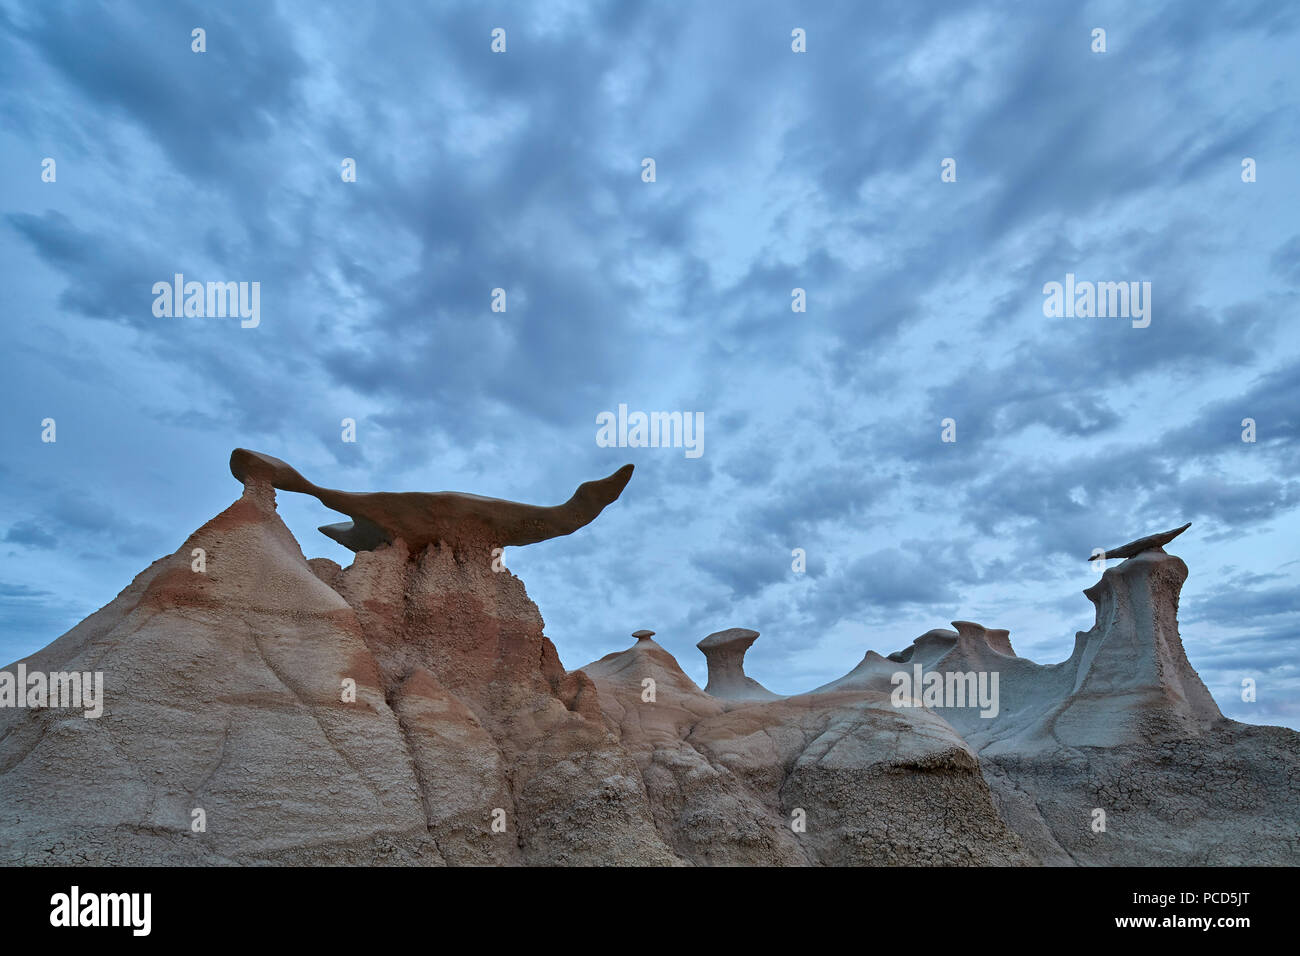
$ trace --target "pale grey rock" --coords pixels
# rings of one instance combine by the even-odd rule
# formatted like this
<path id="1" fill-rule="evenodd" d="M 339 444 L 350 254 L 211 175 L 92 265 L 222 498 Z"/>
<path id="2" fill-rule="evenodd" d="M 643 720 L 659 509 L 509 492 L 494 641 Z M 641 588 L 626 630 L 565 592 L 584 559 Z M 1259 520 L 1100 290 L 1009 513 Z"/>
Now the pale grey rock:
<path id="1" fill-rule="evenodd" d="M 780 697 L 744 674 L 743 660 L 747 650 L 759 636 L 759 632 L 744 628 L 731 628 L 710 634 L 696 645 L 705 655 L 708 667 L 708 679 L 705 692 L 715 697 L 736 700 L 774 700 Z"/>

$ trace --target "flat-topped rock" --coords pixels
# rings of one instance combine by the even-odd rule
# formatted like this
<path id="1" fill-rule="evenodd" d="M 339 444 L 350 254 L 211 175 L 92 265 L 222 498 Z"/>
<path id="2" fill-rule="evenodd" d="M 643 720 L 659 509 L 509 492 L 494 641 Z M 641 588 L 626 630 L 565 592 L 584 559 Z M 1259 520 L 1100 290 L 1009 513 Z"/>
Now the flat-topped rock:
<path id="1" fill-rule="evenodd" d="M 710 634 L 698 643 L 697 647 L 705 654 L 708 666 L 708 679 L 705 692 L 715 697 L 742 700 L 775 700 L 781 698 L 744 674 L 743 659 L 747 650 L 759 636 L 759 631 L 743 628 L 731 628 Z"/>
<path id="2" fill-rule="evenodd" d="M 981 644 L 1000 654 L 1015 657 L 1009 639 L 1009 629 L 988 629 L 974 622 L 964 621 L 953 621 L 952 623 L 958 634 L 958 642 Z"/>
<path id="3" fill-rule="evenodd" d="M 735 627 L 712 633 L 697 643 L 697 647 L 708 655 L 710 651 L 722 648 L 736 648 L 742 656 L 760 635 L 760 632 L 751 629 Z"/>
<path id="4" fill-rule="evenodd" d="M 469 542 L 490 547 L 521 546 L 572 533 L 594 520 L 603 509 L 618 498 L 632 475 L 633 465 L 626 465 L 604 479 L 584 482 L 564 504 L 546 507 L 458 492 L 348 492 L 316 486 L 282 460 L 238 447 L 230 456 L 231 473 L 248 487 L 266 486 L 311 495 L 326 506 L 349 516 L 352 521 L 323 526 L 319 530 L 353 552 L 370 551 L 401 538 L 414 556 L 437 540 L 455 545 Z"/>

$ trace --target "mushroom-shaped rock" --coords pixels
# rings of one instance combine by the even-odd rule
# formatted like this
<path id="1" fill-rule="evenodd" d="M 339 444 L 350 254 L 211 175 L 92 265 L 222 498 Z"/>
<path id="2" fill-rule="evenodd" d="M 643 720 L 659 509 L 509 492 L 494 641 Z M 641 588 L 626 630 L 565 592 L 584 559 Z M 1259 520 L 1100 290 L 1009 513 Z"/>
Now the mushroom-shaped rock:
<path id="1" fill-rule="evenodd" d="M 633 632 L 631 636 L 632 636 L 638 640 L 638 642 L 647 640 L 655 636 L 656 632 L 649 630 L 644 629 Z"/>
<path id="2" fill-rule="evenodd" d="M 708 635 L 696 645 L 706 656 L 708 667 L 708 679 L 705 692 L 717 698 L 741 700 L 780 700 L 780 695 L 775 694 L 744 674 L 743 661 L 746 651 L 759 636 L 759 632 L 744 628 L 731 628 Z"/>
<path id="3" fill-rule="evenodd" d="M 1179 528 L 1141 538 L 1114 549 L 1106 549 L 1102 555 L 1093 554 L 1088 560 L 1095 560 L 1100 557 L 1107 559 L 1125 559 L 1133 557 L 1145 551 L 1160 549 L 1189 528 L 1192 524 L 1188 522 Z"/>
<path id="4" fill-rule="evenodd" d="M 605 507 L 618 498 L 633 473 L 630 463 L 603 479 L 583 483 L 565 504 L 545 507 L 457 492 L 354 493 L 315 486 L 282 460 L 237 447 L 230 457 L 231 473 L 246 485 L 269 483 L 273 488 L 312 495 L 330 508 L 350 516 L 351 521 L 320 527 L 320 531 L 353 551 L 369 551 L 401 538 L 415 556 L 430 544 L 440 541 L 454 545 L 521 546 L 572 533 L 595 519 Z"/>

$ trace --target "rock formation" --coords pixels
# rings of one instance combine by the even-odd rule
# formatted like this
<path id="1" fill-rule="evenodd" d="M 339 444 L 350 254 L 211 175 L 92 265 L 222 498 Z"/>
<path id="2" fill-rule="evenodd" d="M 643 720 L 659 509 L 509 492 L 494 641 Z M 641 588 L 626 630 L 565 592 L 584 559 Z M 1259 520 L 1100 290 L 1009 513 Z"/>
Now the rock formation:
<path id="1" fill-rule="evenodd" d="M 231 473 L 241 481 L 264 480 L 274 488 L 312 495 L 328 507 L 352 517 L 352 521 L 320 527 L 321 532 L 353 551 L 371 551 L 400 538 L 414 554 L 435 541 L 456 546 L 469 542 L 488 547 L 521 546 L 572 533 L 595 519 L 603 509 L 618 498 L 633 473 L 633 465 L 627 464 L 603 480 L 584 482 L 566 503 L 549 508 L 468 494 L 451 492 L 366 493 L 346 492 L 315 486 L 282 460 L 244 449 L 235 449 L 230 458 Z"/>
<path id="2" fill-rule="evenodd" d="M 1069 660 L 1045 666 L 1014 656 L 1007 632 L 958 620 L 955 631 L 934 629 L 886 658 L 871 651 L 853 671 L 813 692 L 883 692 L 893 686 L 893 676 L 915 665 L 940 675 L 998 674 L 999 707 L 995 716 L 983 717 L 976 707 L 932 707 L 975 750 L 1003 817 L 1037 858 L 1046 863 L 1129 864 L 1297 862 L 1300 844 L 1289 831 L 1285 816 L 1300 813 L 1300 796 L 1288 782 L 1300 766 L 1300 735 L 1286 728 L 1249 726 L 1225 719 L 1186 657 L 1177 628 L 1178 598 L 1188 570 L 1182 560 L 1161 550 L 1183 528 L 1124 546 L 1132 554 L 1084 592 L 1096 607 L 1096 624 L 1078 635 Z M 1106 810 L 1109 830 L 1098 834 L 1081 818 L 1082 808 Z"/>
<path id="3" fill-rule="evenodd" d="M 698 687 L 660 645 L 644 637 L 628 650 L 611 654 L 581 669 L 595 683 L 608 726 L 623 748 L 635 756 L 658 829 L 682 859 L 699 864 L 957 864 L 1034 862 L 999 817 L 974 753 L 942 719 L 923 709 L 905 712 L 891 708 L 887 695 L 858 693 L 763 699 L 720 698 Z M 705 653 L 728 652 L 727 687 L 753 693 L 740 677 L 740 658 L 758 633 L 738 627 L 699 642 Z"/>
<path id="4" fill-rule="evenodd" d="M 589 678 L 566 673 L 521 582 L 506 570 L 494 571 L 489 552 L 459 551 L 463 533 L 413 551 L 403 539 L 360 553 L 348 569 L 320 559 L 309 564 L 276 512 L 272 483 L 288 477 L 274 460 L 236 454 L 231 469 L 245 482 L 243 497 L 192 535 L 174 555 L 156 562 L 105 608 L 25 662 L 30 669 L 103 671 L 108 704 L 98 721 L 56 710 L 0 709 L 0 861 L 4 862 L 309 863 L 450 863 L 677 862 L 655 830 L 633 759 L 609 737 Z M 206 831 L 189 829 L 193 810 L 205 811 Z M 207 569 L 193 571 L 190 554 L 201 547 Z"/>
<path id="5" fill-rule="evenodd" d="M 1094 554 L 1088 560 L 1095 560 L 1102 556 L 1106 559 L 1125 559 L 1136 556 L 1147 550 L 1158 550 L 1186 531 L 1192 525 L 1188 522 L 1179 528 L 1141 538 L 1117 548 L 1105 550 L 1101 555 Z"/>
<path id="6" fill-rule="evenodd" d="M 353 495 L 316 488 L 277 459 L 237 450 L 230 468 L 244 483 L 242 497 L 141 574 L 110 604 L 22 663 L 30 671 L 100 671 L 107 687 L 102 718 L 57 708 L 0 708 L 0 863 L 294 864 L 915 864 L 1298 863 L 1300 735 L 1284 728 L 1252 727 L 1224 719 L 1185 656 L 1178 633 L 1176 604 L 1187 566 L 1158 547 L 1144 546 L 1086 591 L 1098 615 L 1067 661 L 1043 666 L 1014 655 L 1007 632 L 963 620 L 928 632 L 888 657 L 869 651 L 853 671 L 809 693 L 781 698 L 745 675 L 742 658 L 759 633 L 734 627 L 699 641 L 710 671 L 706 689 L 696 685 L 649 630 L 636 630 L 632 646 L 566 672 L 521 581 L 491 560 L 490 548 L 573 532 L 619 496 L 631 467 L 586 486 L 557 510 L 466 495 Z M 305 557 L 276 512 L 275 488 L 310 493 L 353 517 L 351 566 Z M 901 707 L 891 693 L 899 671 L 998 675 L 999 706 L 993 715 L 913 692 Z M 1091 828 L 1096 808 L 1107 813 L 1106 832 Z"/>
<path id="7" fill-rule="evenodd" d="M 705 655 L 708 667 L 708 680 L 705 692 L 717 698 L 744 700 L 771 700 L 779 698 L 744 673 L 743 661 L 746 651 L 759 636 L 759 632 L 744 628 L 732 628 L 712 633 L 696 644 Z"/>

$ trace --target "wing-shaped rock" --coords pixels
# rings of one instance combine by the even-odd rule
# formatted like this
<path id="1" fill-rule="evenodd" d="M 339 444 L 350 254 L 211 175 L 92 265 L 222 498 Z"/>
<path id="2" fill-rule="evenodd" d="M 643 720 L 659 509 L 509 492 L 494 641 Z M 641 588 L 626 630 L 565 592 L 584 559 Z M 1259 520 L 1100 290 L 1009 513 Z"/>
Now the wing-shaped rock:
<path id="1" fill-rule="evenodd" d="M 1133 557 L 1145 551 L 1161 548 L 1188 529 L 1192 523 L 1188 522 L 1179 528 L 1141 538 L 1117 548 L 1104 550 L 1105 559 L 1125 559 Z M 1100 556 L 1094 553 L 1088 560 L 1095 560 Z"/>
<path id="2" fill-rule="evenodd" d="M 437 540 L 455 545 L 469 541 L 490 546 L 520 546 L 570 534 L 591 522 L 620 495 L 632 475 L 633 465 L 627 464 L 606 478 L 583 483 L 568 501 L 558 506 L 545 507 L 457 492 L 385 492 L 365 493 L 340 491 L 314 485 L 284 461 L 239 447 L 231 454 L 230 467 L 233 475 L 245 484 L 261 479 L 277 489 L 312 495 L 328 507 L 349 516 L 353 521 L 323 526 L 319 530 L 352 551 L 371 551 L 400 537 L 415 555 Z"/>

